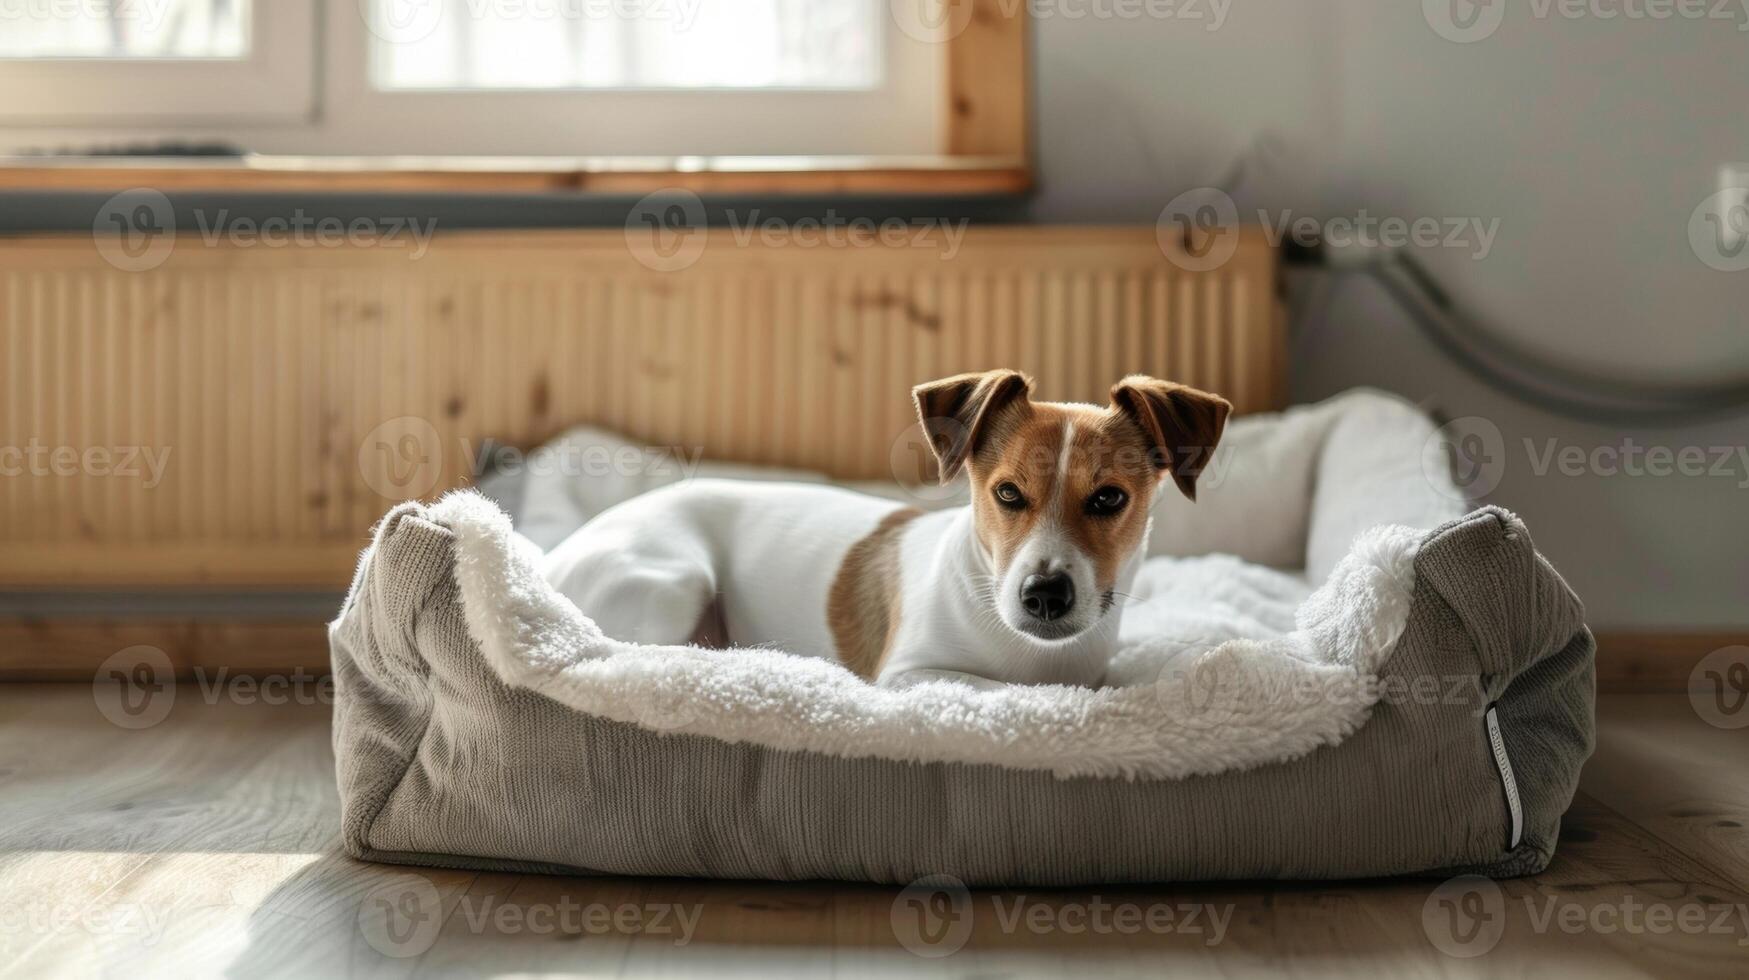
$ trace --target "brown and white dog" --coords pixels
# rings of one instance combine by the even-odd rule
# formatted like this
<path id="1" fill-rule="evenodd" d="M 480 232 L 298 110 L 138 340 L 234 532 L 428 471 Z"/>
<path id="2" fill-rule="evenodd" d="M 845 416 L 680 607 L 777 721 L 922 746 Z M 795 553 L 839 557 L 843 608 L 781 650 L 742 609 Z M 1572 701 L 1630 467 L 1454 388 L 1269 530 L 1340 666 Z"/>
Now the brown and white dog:
<path id="1" fill-rule="evenodd" d="M 955 376 L 915 388 L 913 398 L 945 483 L 965 470 L 971 485 L 971 506 L 926 513 L 874 496 L 818 485 L 695 480 L 640 496 L 602 513 L 546 557 L 545 576 L 612 638 L 676 645 L 696 639 L 704 623 L 719 622 L 729 643 L 834 658 L 862 677 L 895 687 L 937 678 L 972 683 L 1100 685 L 1117 639 L 1123 596 L 1145 553 L 1154 494 L 1168 476 L 1192 500 L 1199 474 L 1221 437 L 1231 406 L 1219 397 L 1177 384 L 1134 375 L 1113 386 L 1110 407 L 1031 401 L 1032 380 L 1012 370 Z"/>

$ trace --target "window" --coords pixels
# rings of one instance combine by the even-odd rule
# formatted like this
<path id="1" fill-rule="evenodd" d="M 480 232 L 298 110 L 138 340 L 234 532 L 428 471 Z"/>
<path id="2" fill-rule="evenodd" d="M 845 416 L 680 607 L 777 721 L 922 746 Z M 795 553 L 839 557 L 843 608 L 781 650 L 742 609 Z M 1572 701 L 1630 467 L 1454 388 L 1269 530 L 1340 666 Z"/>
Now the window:
<path id="1" fill-rule="evenodd" d="M 246 55 L 250 0 L 139 0 L 132 2 L 74 3 L 52 0 L 17 0 L 0 5 L 0 58 L 89 58 L 112 59 L 166 58 L 236 58 Z"/>
<path id="2" fill-rule="evenodd" d="M 713 0 L 643 4 L 643 12 L 626 2 L 592 4 L 584 0 L 550 3 L 547 7 L 482 4 L 477 0 L 440 0 L 439 16 L 420 26 L 409 0 L 371 0 L 374 4 L 373 79 L 384 90 L 459 89 L 866 89 L 879 85 L 882 75 L 879 12 L 875 0 Z"/>
<path id="3" fill-rule="evenodd" d="M 0 0 L 0 123 L 0 154 L 44 151 L 59 158 L 34 164 L 0 161 L 15 188 L 24 169 L 96 167 L 79 159 L 120 145 L 198 144 L 234 147 L 250 159 L 227 164 L 225 156 L 180 170 L 383 171 L 570 174 L 866 171 L 867 186 L 891 190 L 880 175 L 954 170 L 957 189 L 1009 185 L 1025 143 L 1025 5 L 978 0 Z M 903 16 L 908 3 L 990 11 L 965 20 Z M 595 185 L 629 186 L 603 176 Z"/>
<path id="4" fill-rule="evenodd" d="M 888 0 L 362 0 L 366 14 L 339 25 L 330 90 L 336 93 L 329 134 L 334 151 L 373 154 L 557 155 L 566 156 L 860 155 L 937 153 L 944 74 L 940 46 L 905 37 L 888 14 Z"/>
<path id="5" fill-rule="evenodd" d="M 208 123 L 225 119 L 263 122 L 308 120 L 314 103 L 315 0 L 0 0 L 0 88 L 14 96 L 0 101 L 0 122 L 16 124 L 141 126 Z"/>

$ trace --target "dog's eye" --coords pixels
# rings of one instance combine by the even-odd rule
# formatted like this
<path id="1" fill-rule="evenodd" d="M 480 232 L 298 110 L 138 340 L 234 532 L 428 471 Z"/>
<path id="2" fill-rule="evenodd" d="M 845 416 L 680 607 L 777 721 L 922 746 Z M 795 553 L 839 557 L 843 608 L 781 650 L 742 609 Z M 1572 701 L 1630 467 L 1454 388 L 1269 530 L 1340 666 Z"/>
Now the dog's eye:
<path id="1" fill-rule="evenodd" d="M 1025 507 L 1027 503 L 1025 496 L 1016 485 L 1011 482 L 1004 482 L 997 485 L 993 491 L 995 499 L 1004 507 L 1010 509 L 1020 509 Z"/>
<path id="2" fill-rule="evenodd" d="M 1098 490 L 1086 500 L 1086 512 L 1095 515 L 1111 515 L 1121 510 L 1128 502 L 1128 494 L 1120 488 L 1113 486 L 1108 486 Z"/>

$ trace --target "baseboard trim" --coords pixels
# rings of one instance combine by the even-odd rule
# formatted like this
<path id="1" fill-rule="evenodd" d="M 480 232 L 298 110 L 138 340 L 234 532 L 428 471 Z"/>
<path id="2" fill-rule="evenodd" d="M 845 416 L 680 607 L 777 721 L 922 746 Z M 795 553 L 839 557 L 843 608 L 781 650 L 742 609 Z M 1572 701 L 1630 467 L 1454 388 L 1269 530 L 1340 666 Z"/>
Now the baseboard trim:
<path id="1" fill-rule="evenodd" d="M 1712 632 L 1646 632 L 1606 631 L 1597 633 L 1597 682 L 1599 691 L 1611 693 L 1678 693 L 1688 691 L 1696 665 L 1708 655 L 1723 648 L 1738 646 L 1749 647 L 1749 630 Z"/>
<path id="2" fill-rule="evenodd" d="M 319 620 L 215 620 L 184 617 L 140 619 L 94 619 L 0 618 L 0 681 L 91 681 L 109 658 L 129 648 L 144 646 L 162 650 L 179 680 L 192 680 L 223 668 L 233 675 L 270 676 L 323 676 L 330 672 L 326 626 Z"/>

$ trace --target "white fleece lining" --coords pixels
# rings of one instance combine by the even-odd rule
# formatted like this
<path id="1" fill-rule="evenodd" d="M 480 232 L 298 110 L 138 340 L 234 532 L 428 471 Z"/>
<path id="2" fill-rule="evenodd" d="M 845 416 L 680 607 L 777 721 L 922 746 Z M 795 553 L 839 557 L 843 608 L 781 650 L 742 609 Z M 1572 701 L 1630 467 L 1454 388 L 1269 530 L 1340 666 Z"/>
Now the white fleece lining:
<path id="1" fill-rule="evenodd" d="M 1296 630 L 1264 639 L 1233 639 L 1186 657 L 1162 641 L 1154 681 L 1095 690 L 1057 686 L 1013 686 L 988 692 L 942 681 L 896 691 L 872 686 L 832 661 L 765 650 L 642 646 L 609 639 L 536 571 L 537 548 L 516 533 L 500 508 L 470 490 L 447 495 L 428 514 L 457 535 L 455 572 L 468 628 L 499 678 L 589 714 L 657 730 L 843 757 L 994 765 L 1070 777 L 1175 778 L 1240 770 L 1296 758 L 1320 746 L 1337 744 L 1364 723 L 1378 695 L 1375 675 L 1405 627 L 1413 593 L 1415 553 L 1426 531 L 1394 526 L 1368 530 L 1296 614 Z M 1122 652 L 1128 677 L 1152 654 L 1145 639 Z"/>

